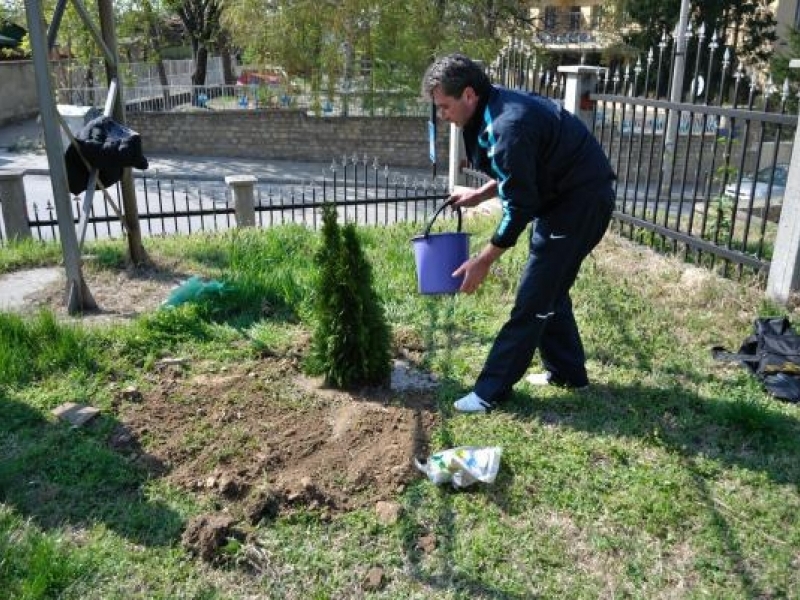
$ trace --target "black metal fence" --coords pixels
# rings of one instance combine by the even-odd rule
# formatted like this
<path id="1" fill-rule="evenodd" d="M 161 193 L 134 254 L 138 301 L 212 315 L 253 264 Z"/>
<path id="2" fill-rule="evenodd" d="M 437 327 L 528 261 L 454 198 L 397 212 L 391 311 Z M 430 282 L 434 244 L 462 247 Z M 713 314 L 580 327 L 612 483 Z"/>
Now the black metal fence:
<path id="1" fill-rule="evenodd" d="M 449 195 L 444 178 L 431 179 L 393 174 L 387 167 L 381 168 L 363 161 L 347 161 L 329 170 L 330 174 L 311 182 L 257 182 L 254 188 L 254 206 L 257 226 L 264 227 L 293 223 L 316 229 L 321 225 L 321 210 L 324 205 L 334 203 L 342 221 L 365 225 L 379 225 L 400 222 L 418 223 L 425 220 Z M 137 177 L 134 182 L 140 228 L 144 236 L 157 236 L 223 230 L 237 226 L 236 213 L 230 189 L 221 179 L 211 180 Z M 123 205 L 120 185 L 108 189 L 111 203 L 96 193 L 88 222 L 85 239 L 118 238 L 124 236 L 124 225 L 115 208 Z M 58 222 L 53 203 L 48 201 L 43 207 L 33 203 L 30 209 L 29 225 L 35 239 L 44 240 L 58 239 Z M 81 220 L 80 199 L 76 199 L 73 211 L 75 225 Z"/>
<path id="2" fill-rule="evenodd" d="M 487 68 L 487 72 L 494 83 L 509 88 L 522 90 L 557 99 L 563 99 L 565 76 L 549 65 L 543 59 L 533 48 L 519 40 L 513 40 L 502 50 L 498 56 Z"/>
<path id="3" fill-rule="evenodd" d="M 771 259 L 798 118 L 790 109 L 792 89 L 787 81 L 776 87 L 767 73 L 752 73 L 725 48 L 720 47 L 716 34 L 706 38 L 703 27 L 689 41 L 693 65 L 686 66 L 685 85 L 675 77 L 676 42 L 665 35 L 657 49 L 611 70 L 605 69 L 590 97 L 592 127 L 618 174 L 616 224 L 619 233 L 660 249 L 682 253 L 685 259 L 720 269 L 725 275 L 766 274 Z M 549 95 L 565 90 L 560 76 L 537 67 L 536 55 L 522 44 L 512 43 L 490 69 L 496 83 Z M 556 85 L 543 86 L 546 81 Z"/>
<path id="4" fill-rule="evenodd" d="M 745 271 L 764 276 L 771 260 L 798 116 L 787 112 L 790 88 L 787 80 L 779 89 L 767 78 L 759 79 L 754 73 L 746 74 L 741 62 L 735 67 L 728 49 L 717 63 L 717 46 L 714 36 L 707 43 L 702 34 L 695 36 L 695 63 L 689 88 L 672 90 L 670 97 L 678 103 L 659 98 L 659 81 L 669 75 L 657 71 L 654 78 L 650 71 L 665 64 L 660 55 L 669 49 L 660 45 L 658 62 L 651 51 L 644 64 L 607 74 L 593 98 L 596 103 L 594 130 L 617 170 L 618 229 L 632 238 L 683 253 L 686 258 L 708 266 L 720 266 L 723 273 L 741 276 Z M 718 73 L 714 88 L 711 73 Z"/>
<path id="5" fill-rule="evenodd" d="M 779 161 L 781 142 L 793 139 L 797 118 L 790 115 L 628 98 L 598 93 L 598 118 L 595 122 L 595 134 L 604 146 L 617 173 L 617 218 L 619 231 L 634 239 L 674 250 L 682 246 L 686 256 L 711 265 L 721 258 L 725 272 L 734 264 L 739 273 L 744 266 L 756 273 L 765 272 L 771 259 L 788 166 Z M 671 118 L 680 120 L 676 140 L 669 142 L 668 122 Z M 664 130 L 660 132 L 652 121 L 664 122 Z M 718 125 L 726 120 L 731 125 L 723 130 Z"/>

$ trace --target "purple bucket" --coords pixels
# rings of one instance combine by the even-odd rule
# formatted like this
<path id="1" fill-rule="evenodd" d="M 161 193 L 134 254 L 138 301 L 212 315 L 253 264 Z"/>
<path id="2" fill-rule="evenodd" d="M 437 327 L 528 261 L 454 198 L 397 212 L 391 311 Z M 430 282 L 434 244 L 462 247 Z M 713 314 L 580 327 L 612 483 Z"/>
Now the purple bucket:
<path id="1" fill-rule="evenodd" d="M 446 233 L 429 233 L 435 219 L 450 203 L 446 203 L 438 209 L 429 222 L 424 233 L 412 238 L 415 256 L 418 287 L 418 291 L 422 294 L 454 294 L 458 291 L 463 281 L 463 277 L 452 277 L 452 273 L 469 258 L 469 235 L 461 232 L 462 224 L 461 212 L 459 208 L 455 208 L 458 218 L 458 231 Z"/>

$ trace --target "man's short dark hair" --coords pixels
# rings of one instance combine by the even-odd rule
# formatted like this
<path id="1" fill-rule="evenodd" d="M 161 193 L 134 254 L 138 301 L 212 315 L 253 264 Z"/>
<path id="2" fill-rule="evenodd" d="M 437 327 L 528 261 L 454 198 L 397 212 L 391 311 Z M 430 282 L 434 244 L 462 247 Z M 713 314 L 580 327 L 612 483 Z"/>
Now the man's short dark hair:
<path id="1" fill-rule="evenodd" d="M 485 97 L 488 93 L 491 86 L 491 82 L 482 67 L 476 62 L 462 54 L 455 53 L 436 59 L 426 70 L 422 83 L 422 92 L 425 97 L 430 97 L 434 89 L 439 87 L 445 95 L 457 98 L 461 96 L 466 87 L 472 87 L 479 97 Z"/>

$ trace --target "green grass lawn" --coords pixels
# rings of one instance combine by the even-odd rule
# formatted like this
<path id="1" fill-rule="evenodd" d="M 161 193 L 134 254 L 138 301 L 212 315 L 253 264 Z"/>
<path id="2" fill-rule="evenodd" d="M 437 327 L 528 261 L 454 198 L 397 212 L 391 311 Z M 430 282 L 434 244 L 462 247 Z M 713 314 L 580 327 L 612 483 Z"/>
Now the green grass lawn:
<path id="1" fill-rule="evenodd" d="M 316 234 L 294 226 L 270 230 L 146 240 L 147 252 L 156 263 L 226 281 L 234 292 L 218 301 L 147 313 L 129 323 L 91 327 L 47 312 L 25 315 L 0 314 L 0 598 L 471 598 L 743 598 L 800 598 L 800 407 L 769 398 L 743 368 L 712 361 L 710 348 L 718 344 L 735 351 L 757 316 L 798 313 L 769 305 L 758 286 L 732 281 L 653 253 L 610 234 L 585 264 L 572 295 L 584 339 L 593 386 L 583 393 L 520 384 L 506 407 L 482 417 L 453 414 L 451 401 L 471 388 L 494 335 L 508 313 L 526 253 L 524 241 L 504 256 L 480 291 L 473 296 L 427 297 L 417 295 L 409 226 L 360 230 L 393 333 L 423 341 L 422 364 L 442 382 L 436 392 L 441 418 L 429 446 L 496 445 L 504 449 L 496 483 L 460 491 L 435 486 L 422 476 L 396 495 L 403 511 L 396 523 L 385 524 L 370 507 L 323 518 L 317 510 L 302 510 L 251 528 L 245 541 L 231 540 L 215 565 L 190 556 L 180 543 L 188 519 L 209 509 L 205 500 L 149 474 L 108 447 L 106 441 L 116 415 L 115 393 L 127 384 L 146 386 L 160 356 L 178 355 L 213 363 L 220 369 L 256 359 L 262 351 L 285 352 L 298 332 L 312 330 L 308 317 Z M 0 272 L 58 261 L 58 247 L 31 244 L 0 248 Z M 49 411 L 66 400 L 98 406 L 104 415 L 97 427 L 72 429 L 54 420 Z M 87 268 L 113 271 L 124 267 L 124 242 L 104 242 L 88 249 L 96 259 Z M 466 221 L 475 250 L 489 238 L 492 222 Z M 378 586 L 364 583 L 373 568 L 382 569 Z"/>

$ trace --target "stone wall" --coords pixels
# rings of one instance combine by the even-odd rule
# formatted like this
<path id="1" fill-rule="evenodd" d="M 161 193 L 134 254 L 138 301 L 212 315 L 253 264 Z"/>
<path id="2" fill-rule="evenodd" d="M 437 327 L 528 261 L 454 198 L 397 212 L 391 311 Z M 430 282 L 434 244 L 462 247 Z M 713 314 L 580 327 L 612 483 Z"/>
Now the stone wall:
<path id="1" fill-rule="evenodd" d="M 36 116 L 39 112 L 33 64 L 31 61 L 0 61 L 0 82 L 2 82 L 2 92 L 0 96 L 0 126 Z"/>
<path id="2" fill-rule="evenodd" d="M 317 162 L 325 162 L 356 154 L 361 158 L 377 159 L 382 166 L 429 168 L 428 121 L 423 117 L 309 117 L 303 110 L 266 110 L 195 111 L 179 113 L 159 113 L 129 112 L 126 116 L 127 124 L 142 135 L 145 153 L 172 154 Z M 438 126 L 437 153 L 437 172 L 445 175 L 448 163 L 449 141 L 449 125 L 440 121 Z"/>

